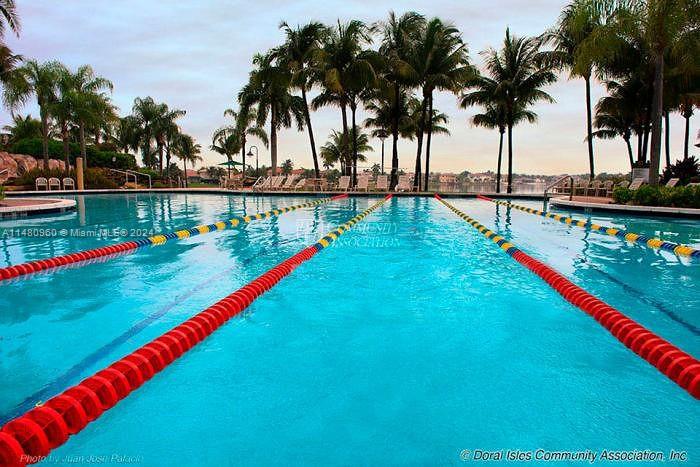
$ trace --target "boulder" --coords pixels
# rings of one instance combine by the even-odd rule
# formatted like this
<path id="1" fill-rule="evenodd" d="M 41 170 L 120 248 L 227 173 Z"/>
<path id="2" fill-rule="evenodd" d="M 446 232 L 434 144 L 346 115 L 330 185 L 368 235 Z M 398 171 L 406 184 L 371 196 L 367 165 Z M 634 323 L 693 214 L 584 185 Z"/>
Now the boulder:
<path id="1" fill-rule="evenodd" d="M 11 178 L 17 178 L 19 174 L 18 173 L 18 164 L 10 154 L 6 152 L 0 152 L 0 172 L 7 170 L 7 172 L 3 172 L 0 176 L 0 180 L 4 182 L 5 181 Z"/>
<path id="2" fill-rule="evenodd" d="M 36 169 L 38 165 L 36 160 L 33 156 L 20 154 L 9 154 L 16 162 L 18 167 L 17 172 L 17 176 L 20 176 L 29 171 Z"/>

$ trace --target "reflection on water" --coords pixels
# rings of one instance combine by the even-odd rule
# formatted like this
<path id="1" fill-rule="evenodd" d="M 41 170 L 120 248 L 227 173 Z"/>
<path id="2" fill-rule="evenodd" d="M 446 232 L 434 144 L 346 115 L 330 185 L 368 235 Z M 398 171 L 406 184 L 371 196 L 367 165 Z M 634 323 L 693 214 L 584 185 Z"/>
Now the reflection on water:
<path id="1" fill-rule="evenodd" d="M 431 189 L 437 191 L 445 193 L 496 193 L 496 182 L 494 182 L 476 183 L 472 182 L 438 183 L 431 187 Z M 523 182 L 515 181 L 513 184 L 513 193 L 528 194 L 543 194 L 547 184 L 544 182 Z M 507 182 L 501 181 L 501 192 L 504 193 L 507 191 Z"/>

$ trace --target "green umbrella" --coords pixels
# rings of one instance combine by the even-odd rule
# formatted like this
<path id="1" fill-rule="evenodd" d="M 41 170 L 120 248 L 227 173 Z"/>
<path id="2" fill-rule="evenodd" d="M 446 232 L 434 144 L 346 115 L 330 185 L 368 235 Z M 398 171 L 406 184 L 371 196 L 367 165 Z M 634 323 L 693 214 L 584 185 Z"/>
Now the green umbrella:
<path id="1" fill-rule="evenodd" d="M 217 165 L 224 166 L 230 166 L 228 167 L 235 166 L 240 166 L 244 165 L 242 163 L 231 160 L 232 161 L 227 161 L 219 164 Z"/>

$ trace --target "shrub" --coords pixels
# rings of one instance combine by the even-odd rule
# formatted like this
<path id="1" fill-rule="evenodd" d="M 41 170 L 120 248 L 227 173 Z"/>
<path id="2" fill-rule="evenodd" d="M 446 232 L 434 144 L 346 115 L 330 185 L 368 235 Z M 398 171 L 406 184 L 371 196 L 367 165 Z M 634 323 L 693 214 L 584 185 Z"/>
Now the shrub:
<path id="1" fill-rule="evenodd" d="M 613 194 L 613 198 L 616 203 L 649 206 L 681 207 L 690 208 L 700 208 L 700 186 L 670 187 L 656 187 L 645 185 L 634 191 L 624 188 L 619 187 L 614 190 Z"/>
<path id="2" fill-rule="evenodd" d="M 623 187 L 616 187 L 613 191 L 613 199 L 616 203 L 621 204 L 627 204 L 632 198 L 633 192 L 627 188 Z"/>
<path id="3" fill-rule="evenodd" d="M 662 183 L 666 183 L 670 178 L 679 178 L 679 185 L 687 185 L 693 179 L 700 176 L 700 164 L 695 157 L 691 156 L 686 159 L 678 160 L 673 164 L 665 168 L 662 175 L 661 180 Z"/>
<path id="4" fill-rule="evenodd" d="M 87 162 L 89 167 L 103 167 L 123 169 L 136 169 L 136 161 L 133 155 L 120 153 L 109 151 L 101 151 L 93 146 L 86 146 L 86 152 Z M 43 146 L 41 138 L 34 138 L 30 139 L 23 139 L 13 144 L 10 148 L 10 153 L 30 155 L 38 159 L 43 159 Z M 61 160 L 65 160 L 63 145 L 61 141 L 53 140 L 49 140 L 48 150 L 50 158 Z M 70 160 L 71 164 L 75 164 L 75 158 L 80 155 L 80 145 L 77 143 L 70 143 Z"/>

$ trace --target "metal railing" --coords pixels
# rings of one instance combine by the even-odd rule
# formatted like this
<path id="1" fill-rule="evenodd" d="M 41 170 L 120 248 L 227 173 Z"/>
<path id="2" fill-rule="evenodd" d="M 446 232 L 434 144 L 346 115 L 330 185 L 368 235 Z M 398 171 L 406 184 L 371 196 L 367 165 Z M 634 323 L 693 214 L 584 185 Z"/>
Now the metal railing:
<path id="1" fill-rule="evenodd" d="M 133 175 L 134 175 L 135 183 L 137 186 L 137 182 L 136 179 L 137 175 L 143 176 L 148 178 L 149 188 L 150 190 L 152 187 L 152 177 L 148 174 L 135 171 L 128 169 L 125 171 Z"/>
<path id="2" fill-rule="evenodd" d="M 554 188 L 559 186 L 560 182 L 569 179 L 569 200 L 572 200 L 573 196 L 574 186 L 574 182 L 573 177 L 569 175 L 566 175 L 561 177 L 551 184 L 545 188 L 543 197 L 545 210 L 546 209 L 548 198 L 548 193 L 550 189 Z"/>

